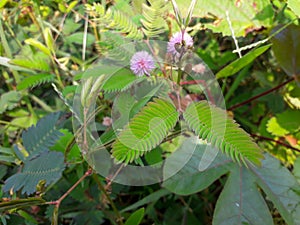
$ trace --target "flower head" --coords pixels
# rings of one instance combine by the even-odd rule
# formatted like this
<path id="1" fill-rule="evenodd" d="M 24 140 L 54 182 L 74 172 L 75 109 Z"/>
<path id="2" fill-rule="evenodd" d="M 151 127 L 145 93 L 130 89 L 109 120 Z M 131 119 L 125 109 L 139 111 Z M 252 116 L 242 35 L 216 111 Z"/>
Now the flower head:
<path id="1" fill-rule="evenodd" d="M 183 44 L 183 40 L 184 42 L 184 46 L 188 48 L 193 46 L 193 40 L 191 36 L 187 33 L 186 32 L 182 33 L 181 31 L 174 34 L 173 35 L 168 43 L 167 52 L 172 53 L 170 54 L 178 56 L 181 54 L 175 49 L 179 48 L 177 46 L 181 47 Z"/>
<path id="2" fill-rule="evenodd" d="M 155 63 L 153 58 L 148 52 L 144 51 L 138 51 L 140 52 L 136 52 L 132 57 L 130 63 L 130 68 L 133 72 L 135 74 L 138 76 L 141 76 L 146 75 L 150 76 L 150 72 L 155 68 Z"/>

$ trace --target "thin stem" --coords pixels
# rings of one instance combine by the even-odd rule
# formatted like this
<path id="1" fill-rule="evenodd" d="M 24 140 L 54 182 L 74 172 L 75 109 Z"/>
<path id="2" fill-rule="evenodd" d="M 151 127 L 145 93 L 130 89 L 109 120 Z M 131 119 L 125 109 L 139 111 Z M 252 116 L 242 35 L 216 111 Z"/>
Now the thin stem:
<path id="1" fill-rule="evenodd" d="M 272 139 L 272 138 L 261 136 L 255 134 L 251 134 L 252 137 L 254 137 L 265 140 L 271 141 L 283 146 L 295 151 L 300 152 L 300 149 L 294 147 L 290 145 L 280 141 Z"/>
<path id="2" fill-rule="evenodd" d="M 229 108 L 228 110 L 233 110 L 249 103 L 263 96 L 267 95 L 272 92 L 278 89 L 279 89 L 285 85 L 295 80 L 293 79 L 295 78 L 292 78 L 279 85 L 269 90 L 264 92 L 249 99 L 243 102 L 237 104 Z"/>
<path id="3" fill-rule="evenodd" d="M 56 201 L 48 202 L 45 204 L 55 205 L 56 208 L 59 208 L 60 205 L 63 200 L 78 186 L 84 179 L 92 174 L 92 170 L 90 167 L 81 178 L 69 189 L 57 200 Z"/>
<path id="4" fill-rule="evenodd" d="M 112 208 L 118 219 L 117 219 L 120 225 L 121 225 L 125 224 L 123 222 L 123 218 L 120 213 L 116 206 L 115 205 L 109 194 L 107 193 L 106 189 L 101 183 L 97 175 L 95 174 L 93 174 L 93 177 L 97 184 L 99 189 L 101 190 L 109 202 Z"/>

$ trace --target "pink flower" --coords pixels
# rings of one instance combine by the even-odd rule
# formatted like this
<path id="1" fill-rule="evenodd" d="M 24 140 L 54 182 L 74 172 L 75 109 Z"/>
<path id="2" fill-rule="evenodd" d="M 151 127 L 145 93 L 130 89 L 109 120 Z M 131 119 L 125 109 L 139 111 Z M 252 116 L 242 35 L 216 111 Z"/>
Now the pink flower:
<path id="1" fill-rule="evenodd" d="M 112 118 L 108 117 L 104 117 L 103 120 L 102 124 L 105 126 L 110 126 L 112 123 Z"/>
<path id="2" fill-rule="evenodd" d="M 174 34 L 173 35 L 168 43 L 167 50 L 167 52 L 171 53 L 173 55 L 179 56 L 180 54 L 176 49 L 176 48 L 180 48 L 183 46 L 187 48 L 192 47 L 193 45 L 193 40 L 191 36 L 187 33 L 185 31 L 183 35 L 181 31 Z M 184 46 L 182 42 L 182 38 L 183 38 L 184 44 Z M 177 45 L 178 47 L 176 47 Z"/>
<path id="3" fill-rule="evenodd" d="M 138 76 L 143 76 L 144 74 L 148 76 L 150 76 L 150 72 L 155 68 L 155 63 L 153 58 L 148 52 L 144 51 L 138 51 L 140 52 L 136 52 L 132 57 L 130 63 L 130 68 L 133 72 L 135 74 Z"/>

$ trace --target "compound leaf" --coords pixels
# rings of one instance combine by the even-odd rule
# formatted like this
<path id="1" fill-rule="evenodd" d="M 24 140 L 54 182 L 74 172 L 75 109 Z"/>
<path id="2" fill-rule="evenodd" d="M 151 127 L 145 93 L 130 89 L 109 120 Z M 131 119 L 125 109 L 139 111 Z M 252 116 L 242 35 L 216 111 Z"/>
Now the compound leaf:
<path id="1" fill-rule="evenodd" d="M 58 120 L 60 113 L 54 113 L 46 116 L 40 120 L 38 122 L 36 126 L 31 126 L 28 130 L 23 132 L 22 134 L 23 144 L 25 148 L 29 155 L 30 156 L 25 159 L 29 160 L 33 158 L 41 153 L 46 151 L 53 145 L 54 145 L 61 135 L 61 133 L 57 130 L 55 126 Z"/>
<path id="2" fill-rule="evenodd" d="M 123 162 L 128 163 L 133 161 L 143 155 L 147 152 L 151 150 L 159 144 L 166 136 L 169 130 L 174 127 L 178 119 L 178 113 L 176 109 L 173 104 L 168 101 L 161 99 L 155 98 L 153 102 L 148 103 L 139 113 L 135 115 L 131 121 L 125 127 L 120 133 L 116 141 L 112 147 L 112 155 L 117 162 Z"/>
<path id="3" fill-rule="evenodd" d="M 56 181 L 60 178 L 65 166 L 64 163 L 64 157 L 62 153 L 58 152 L 48 152 L 43 152 L 43 153 L 37 157 L 31 160 L 29 160 L 24 163 L 24 167 L 21 173 L 15 174 L 7 179 L 3 187 L 3 191 L 6 192 L 11 190 L 16 191 L 22 189 L 22 193 L 31 194 L 36 191 L 36 187 L 40 181 L 45 181 L 45 187 L 51 183 Z"/>
<path id="4" fill-rule="evenodd" d="M 256 165 L 260 165 L 263 156 L 258 146 L 252 140 L 248 134 L 243 130 L 239 126 L 234 120 L 228 117 L 226 111 L 211 105 L 206 101 L 199 101 L 201 102 L 191 103 L 183 114 L 184 118 L 188 124 L 189 127 L 202 139 L 206 140 L 219 149 L 226 153 L 234 160 L 238 162 L 242 162 L 247 166 L 246 160 L 250 161 Z"/>

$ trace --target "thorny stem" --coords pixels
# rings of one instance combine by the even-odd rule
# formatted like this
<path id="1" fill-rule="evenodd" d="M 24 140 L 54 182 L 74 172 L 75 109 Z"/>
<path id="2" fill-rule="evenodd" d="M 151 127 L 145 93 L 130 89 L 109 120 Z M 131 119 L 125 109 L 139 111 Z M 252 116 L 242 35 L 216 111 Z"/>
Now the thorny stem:
<path id="1" fill-rule="evenodd" d="M 280 84 L 277 86 L 269 90 L 255 96 L 245 101 L 235 105 L 229 108 L 228 110 L 233 110 L 249 103 L 263 96 L 267 95 L 272 92 L 278 89 L 279 89 L 285 85 L 295 80 L 293 79 L 295 78 L 292 78 L 288 80 L 281 84 Z"/>
<path id="2" fill-rule="evenodd" d="M 300 152 L 300 149 L 294 147 L 290 145 L 280 141 L 272 139 L 272 138 L 261 136 L 255 134 L 251 134 L 252 137 L 254 137 L 265 140 L 271 141 L 283 146 L 295 151 Z"/>

